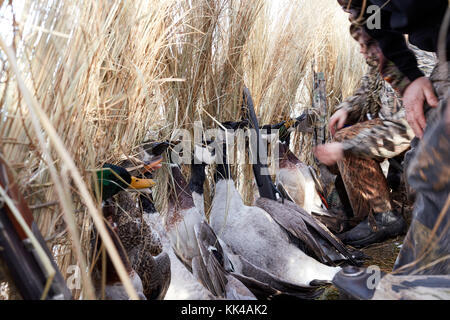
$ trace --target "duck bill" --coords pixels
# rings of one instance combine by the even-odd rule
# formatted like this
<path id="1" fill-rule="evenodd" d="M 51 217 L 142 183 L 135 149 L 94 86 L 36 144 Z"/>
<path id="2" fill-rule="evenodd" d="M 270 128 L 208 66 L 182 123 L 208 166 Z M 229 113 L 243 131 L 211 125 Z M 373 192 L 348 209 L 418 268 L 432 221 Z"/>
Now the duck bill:
<path id="1" fill-rule="evenodd" d="M 152 172 L 162 167 L 163 156 L 159 156 L 152 159 L 150 163 L 144 166 L 144 169 L 149 172 Z"/>
<path id="2" fill-rule="evenodd" d="M 130 187 L 133 189 L 141 189 L 150 188 L 156 185 L 156 182 L 152 179 L 140 179 L 133 176 L 132 175 L 132 180 L 130 184 Z"/>

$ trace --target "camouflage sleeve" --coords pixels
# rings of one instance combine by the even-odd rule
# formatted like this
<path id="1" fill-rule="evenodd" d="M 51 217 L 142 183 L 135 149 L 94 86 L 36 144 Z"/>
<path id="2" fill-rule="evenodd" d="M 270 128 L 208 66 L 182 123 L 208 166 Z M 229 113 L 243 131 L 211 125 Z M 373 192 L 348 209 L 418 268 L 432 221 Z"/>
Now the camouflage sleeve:
<path id="1" fill-rule="evenodd" d="M 401 110 L 388 119 L 383 120 L 380 124 L 363 130 L 353 138 L 342 142 L 344 150 L 344 154 L 351 154 L 362 158 L 375 159 L 380 160 L 393 157 L 408 149 L 411 141 L 415 136 L 412 130 L 406 120 L 405 114 L 405 110 L 401 108 Z"/>
<path id="2" fill-rule="evenodd" d="M 347 124 L 353 124 L 362 121 L 365 115 L 370 112 L 376 114 L 378 110 L 369 110 L 371 106 L 377 106 L 381 105 L 376 101 L 372 101 L 374 100 L 375 89 L 373 84 L 378 76 L 376 68 L 371 68 L 368 73 L 363 76 L 361 80 L 361 84 L 359 88 L 355 91 L 353 95 L 347 98 L 340 104 L 336 107 L 336 111 L 341 109 L 345 109 L 348 113 Z"/>

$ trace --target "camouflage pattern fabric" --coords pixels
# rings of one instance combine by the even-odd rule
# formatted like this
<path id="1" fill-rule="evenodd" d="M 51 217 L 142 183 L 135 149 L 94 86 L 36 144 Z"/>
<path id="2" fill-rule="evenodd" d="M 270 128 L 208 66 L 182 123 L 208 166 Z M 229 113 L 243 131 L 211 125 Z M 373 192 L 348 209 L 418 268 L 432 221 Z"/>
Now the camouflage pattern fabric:
<path id="1" fill-rule="evenodd" d="M 429 111 L 426 113 L 427 123 L 423 140 L 411 151 L 409 156 L 411 159 L 407 169 L 408 180 L 410 187 L 416 191 L 416 199 L 413 214 L 413 220 L 394 267 L 394 272 L 402 274 L 425 274 L 429 275 L 450 274 L 450 210 L 449 206 L 450 184 L 450 109 L 449 105 L 450 85 L 450 77 L 447 71 L 440 72 L 437 67 L 430 78 L 440 100 L 439 108 L 432 109 L 426 106 Z"/>
<path id="2" fill-rule="evenodd" d="M 366 218 L 369 213 L 378 213 L 392 210 L 387 182 L 382 170 L 379 162 L 373 159 L 365 159 L 351 154 L 345 154 L 343 159 L 337 162 L 338 167 L 353 211 L 353 217 L 349 222 L 350 226 L 354 226 Z M 356 124 L 352 126 L 339 130 L 336 134 L 334 140 L 339 142 L 345 140 L 350 140 L 359 134 L 359 132 L 373 128 L 382 124 L 382 119 L 375 119 Z"/>
<path id="3" fill-rule="evenodd" d="M 383 159 L 395 157 L 406 151 L 410 146 L 411 141 L 414 137 L 414 133 L 407 122 L 400 94 L 410 82 L 393 64 L 384 57 L 376 41 L 369 36 L 358 19 L 361 8 L 353 7 L 348 8 L 348 1 L 344 0 L 338 1 L 350 15 L 350 32 L 353 38 L 359 43 L 366 53 L 366 61 L 369 66 L 369 71 L 361 80 L 361 84 L 354 94 L 346 99 L 335 110 L 344 109 L 348 112 L 347 124 L 353 125 L 339 130 L 334 140 L 342 143 L 344 151 L 344 159 L 337 163 L 352 207 L 354 216 L 350 224 L 357 224 L 369 215 L 392 210 L 387 182 L 379 164 Z M 423 51 L 414 46 L 408 46 L 415 54 L 420 69 L 428 76 L 432 73 L 437 61 L 435 54 Z"/>
<path id="4" fill-rule="evenodd" d="M 377 67 L 371 66 L 368 73 L 362 78 L 361 85 L 354 95 L 346 99 L 338 108 L 345 108 L 349 114 L 347 122 L 354 125 L 342 129 L 337 132 L 334 140 L 342 143 L 344 150 L 344 159 L 337 163 L 352 207 L 354 216 L 351 220 L 350 225 L 359 223 L 371 213 L 380 213 L 392 210 L 387 182 L 379 163 L 384 159 L 394 157 L 406 151 L 410 146 L 411 141 L 414 137 L 414 133 L 407 122 L 404 109 L 400 97 L 385 80 L 381 78 Z M 436 64 L 435 56 L 412 47 L 417 56 L 422 70 L 427 74 L 433 73 L 431 67 Z"/>
<path id="5" fill-rule="evenodd" d="M 394 273 L 403 274 L 449 274 L 450 268 L 450 237 L 449 228 L 450 202 L 449 198 L 450 190 L 450 109 L 449 105 L 450 87 L 450 62 L 436 67 L 431 74 L 430 78 L 436 93 L 440 100 L 440 108 L 431 108 L 425 103 L 424 108 L 427 124 L 423 140 L 419 142 L 416 137 L 413 142 L 414 148 L 405 155 L 407 160 L 406 167 L 408 178 L 409 186 L 416 191 L 416 199 L 412 223 L 394 267 Z M 383 121 L 382 125 L 363 129 L 360 134 L 345 142 L 346 154 L 356 154 L 367 158 L 370 154 L 375 158 L 389 155 L 408 136 L 411 130 L 405 121 L 400 108 L 400 113 L 391 115 L 389 122 Z M 362 1 L 338 0 L 344 10 L 350 13 L 351 33 L 356 39 L 366 45 L 368 49 L 368 64 L 377 69 L 382 77 L 397 93 L 402 94 L 404 90 L 411 82 L 399 70 L 395 65 L 384 57 L 375 41 L 364 35 L 362 24 L 365 22 L 360 19 Z M 428 76 L 432 63 L 425 63 L 419 59 L 427 55 L 425 53 L 417 56 L 422 70 Z M 382 139 L 383 143 L 375 143 L 375 139 L 369 142 L 364 141 L 371 135 Z M 364 113 L 371 109 L 358 107 Z M 399 129 L 403 129 L 404 135 L 398 135 Z M 365 147 L 359 148 L 364 143 Z M 356 118 L 353 114 L 352 119 Z"/>
<path id="6" fill-rule="evenodd" d="M 391 158 L 401 153 L 409 148 L 409 144 L 415 135 L 406 120 L 405 113 L 401 99 L 397 92 L 395 92 L 390 84 L 382 79 L 377 67 L 371 66 L 369 72 L 362 78 L 360 88 L 356 91 L 354 95 L 348 98 L 336 108 L 338 110 L 342 108 L 348 111 L 348 118 L 347 122 L 351 124 L 363 121 L 369 118 L 381 118 L 383 121 L 377 126 L 371 126 L 360 131 L 359 134 L 350 139 L 342 141 L 345 152 L 367 159 L 378 159 Z M 436 58 L 434 54 L 422 51 L 413 46 L 411 46 L 418 60 L 420 69 L 428 76 L 431 74 L 433 69 L 436 64 Z"/>

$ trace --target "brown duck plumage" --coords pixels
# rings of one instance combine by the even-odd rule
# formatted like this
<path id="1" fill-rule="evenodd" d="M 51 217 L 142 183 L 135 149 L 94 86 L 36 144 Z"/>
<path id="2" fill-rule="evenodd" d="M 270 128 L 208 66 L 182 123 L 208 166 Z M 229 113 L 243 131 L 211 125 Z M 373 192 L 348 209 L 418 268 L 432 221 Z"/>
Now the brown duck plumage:
<path id="1" fill-rule="evenodd" d="M 133 268 L 139 275 L 142 281 L 144 295 L 149 299 L 162 299 L 167 291 L 170 283 L 170 261 L 168 255 L 162 251 L 162 245 L 158 235 L 152 231 L 145 221 L 141 210 L 137 205 L 137 201 L 133 195 L 127 192 L 121 192 L 115 196 L 116 209 L 112 214 L 111 218 L 117 226 L 117 232 Z"/>

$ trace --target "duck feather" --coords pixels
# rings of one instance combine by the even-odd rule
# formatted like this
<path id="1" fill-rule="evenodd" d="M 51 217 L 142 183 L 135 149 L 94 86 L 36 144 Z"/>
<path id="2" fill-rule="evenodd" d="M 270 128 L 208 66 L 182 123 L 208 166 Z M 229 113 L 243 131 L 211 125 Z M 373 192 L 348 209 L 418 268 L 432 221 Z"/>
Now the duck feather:
<path id="1" fill-rule="evenodd" d="M 218 239 L 212 229 L 205 220 L 203 222 L 195 226 L 195 231 L 202 259 L 208 273 L 209 279 L 213 287 L 213 293 L 217 296 L 229 299 L 257 299 L 247 288 L 242 282 L 234 278 L 230 274 L 225 268 L 225 261 L 227 259 Z"/>
<path id="2" fill-rule="evenodd" d="M 266 210 L 282 227 L 295 236 L 296 236 L 296 233 L 292 233 L 292 229 L 296 230 L 296 225 L 300 225 L 305 224 L 316 232 L 332 246 L 336 250 L 346 258 L 350 262 L 354 264 L 358 264 L 346 247 L 334 234 L 330 232 L 326 226 L 309 214 L 303 209 L 294 203 L 289 201 L 286 201 L 282 204 L 272 200 L 263 198 L 259 198 L 256 202 L 257 206 L 270 208 L 270 211 Z M 327 255 L 317 258 L 324 259 L 329 261 L 334 259 Z M 290 214 L 288 218 L 284 213 L 287 209 Z M 314 233 L 310 236 L 314 237 Z M 293 212 L 297 213 L 291 215 Z"/>
<path id="3" fill-rule="evenodd" d="M 313 235 L 308 228 L 302 217 L 298 215 L 296 211 L 290 208 L 286 207 L 282 204 L 267 198 L 258 198 L 256 202 L 257 206 L 269 213 L 276 222 L 292 235 L 305 243 L 308 249 L 310 249 L 321 262 L 331 262 L 326 256 Z"/>
<path id="4" fill-rule="evenodd" d="M 319 296 L 324 290 L 315 286 L 304 286 L 285 281 L 270 273 L 254 265 L 241 256 L 237 255 L 222 241 L 218 238 L 209 224 L 205 222 L 196 226 L 196 231 L 198 235 L 199 244 L 203 258 L 207 257 L 225 275 L 227 282 L 234 282 L 238 281 L 240 285 L 235 284 L 226 286 L 226 288 L 232 287 L 239 288 L 243 285 L 250 290 L 253 295 L 259 299 L 270 299 L 292 297 L 303 299 L 313 299 Z M 249 294 L 244 291 L 244 296 Z"/>

